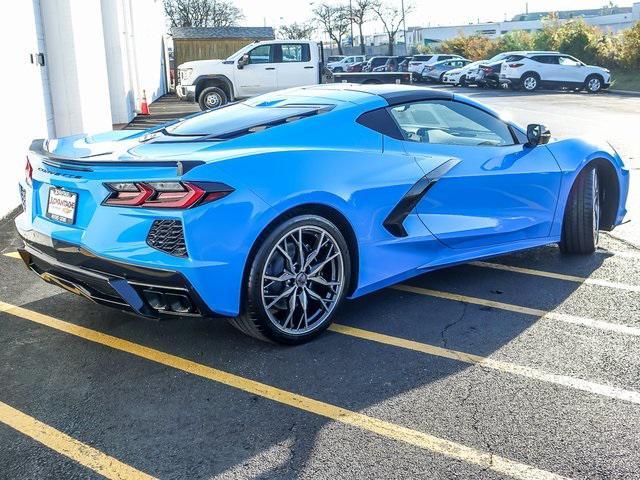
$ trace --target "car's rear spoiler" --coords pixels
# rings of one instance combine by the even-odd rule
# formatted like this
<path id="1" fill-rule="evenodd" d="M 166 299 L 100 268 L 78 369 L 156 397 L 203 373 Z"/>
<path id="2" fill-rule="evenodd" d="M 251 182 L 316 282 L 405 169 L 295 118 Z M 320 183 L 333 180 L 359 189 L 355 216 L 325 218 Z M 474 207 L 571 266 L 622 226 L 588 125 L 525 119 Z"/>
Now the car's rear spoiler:
<path id="1" fill-rule="evenodd" d="M 42 162 L 47 165 L 59 168 L 82 171 L 92 171 L 91 167 L 102 166 L 124 166 L 175 167 L 178 177 L 197 166 L 204 164 L 204 161 L 189 160 L 185 161 L 167 160 L 150 160 L 146 159 L 134 160 L 125 160 L 98 158 L 109 153 L 76 158 L 51 153 L 45 148 L 46 139 L 37 139 L 32 141 L 29 151 L 42 158 Z"/>

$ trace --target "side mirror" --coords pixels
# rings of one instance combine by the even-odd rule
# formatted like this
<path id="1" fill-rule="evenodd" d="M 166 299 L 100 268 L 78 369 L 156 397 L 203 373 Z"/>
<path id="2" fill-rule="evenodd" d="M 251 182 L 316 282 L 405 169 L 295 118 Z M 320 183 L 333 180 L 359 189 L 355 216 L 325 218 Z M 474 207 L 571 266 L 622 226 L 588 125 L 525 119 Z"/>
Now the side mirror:
<path id="1" fill-rule="evenodd" d="M 248 64 L 249 64 L 249 60 L 250 58 L 248 54 L 244 54 L 239 60 L 238 58 L 237 67 L 239 69 L 241 69 Z"/>
<path id="2" fill-rule="evenodd" d="M 528 141 L 526 145 L 527 146 L 532 148 L 538 145 L 543 145 L 549 142 L 551 137 L 551 133 L 547 127 L 541 124 L 530 124 L 527 128 L 527 137 Z"/>

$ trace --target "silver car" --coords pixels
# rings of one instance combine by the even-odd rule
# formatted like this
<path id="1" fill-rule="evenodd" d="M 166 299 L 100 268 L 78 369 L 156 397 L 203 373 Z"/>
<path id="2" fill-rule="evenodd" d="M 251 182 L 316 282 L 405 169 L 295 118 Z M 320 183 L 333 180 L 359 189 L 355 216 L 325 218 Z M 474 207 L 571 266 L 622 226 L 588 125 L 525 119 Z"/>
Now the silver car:
<path id="1" fill-rule="evenodd" d="M 437 62 L 431 65 L 425 66 L 421 73 L 421 78 L 423 81 L 442 82 L 445 73 L 450 70 L 457 68 L 461 68 L 471 63 L 471 60 L 464 59 L 451 59 Z"/>

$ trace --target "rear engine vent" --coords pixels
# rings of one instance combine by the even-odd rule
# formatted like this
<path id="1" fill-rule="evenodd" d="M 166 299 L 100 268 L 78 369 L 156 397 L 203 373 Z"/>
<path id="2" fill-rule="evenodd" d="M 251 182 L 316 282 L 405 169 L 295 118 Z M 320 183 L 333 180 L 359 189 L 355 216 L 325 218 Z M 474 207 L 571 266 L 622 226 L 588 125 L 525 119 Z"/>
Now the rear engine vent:
<path id="1" fill-rule="evenodd" d="M 156 220 L 154 221 L 147 237 L 147 244 L 154 248 L 165 252 L 171 255 L 179 257 L 188 257 L 184 237 L 182 223 L 178 220 Z"/>

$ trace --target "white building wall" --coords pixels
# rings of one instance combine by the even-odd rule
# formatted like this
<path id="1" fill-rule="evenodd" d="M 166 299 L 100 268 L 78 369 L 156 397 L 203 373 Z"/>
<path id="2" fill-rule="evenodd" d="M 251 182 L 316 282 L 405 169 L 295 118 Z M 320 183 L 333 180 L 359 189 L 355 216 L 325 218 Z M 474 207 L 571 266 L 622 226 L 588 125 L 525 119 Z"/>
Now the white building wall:
<path id="1" fill-rule="evenodd" d="M 99 0 L 43 0 L 41 4 L 49 69 L 49 78 L 57 137 L 80 133 L 110 130 L 112 125 L 106 59 L 103 38 L 102 18 Z"/>
<path id="2" fill-rule="evenodd" d="M 3 47 L 3 75 L 0 75 L 0 90 L 3 94 L 2 113 L 0 117 L 0 143 L 2 147 L 2 167 L 0 175 L 0 219 L 19 204 L 19 199 L 17 183 L 24 173 L 27 150 L 33 138 L 45 138 L 56 133 L 48 128 L 46 106 L 48 101 L 45 86 L 47 62 L 44 67 L 31 62 L 31 56 L 43 51 L 38 44 L 38 30 L 41 26 L 37 0 L 22 0 L 11 4 L 10 21 L 3 22 L 3 26 L 0 30 L 0 43 Z"/>

